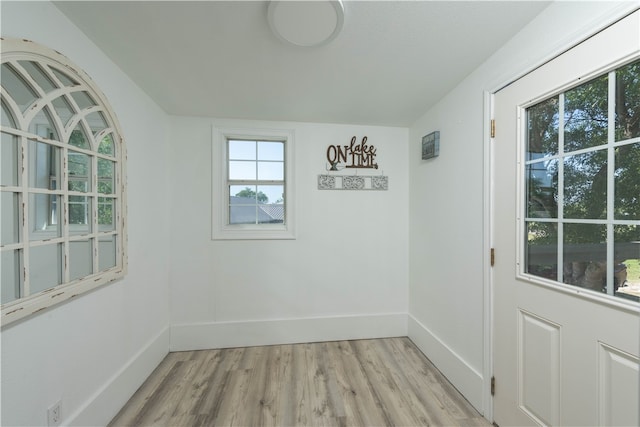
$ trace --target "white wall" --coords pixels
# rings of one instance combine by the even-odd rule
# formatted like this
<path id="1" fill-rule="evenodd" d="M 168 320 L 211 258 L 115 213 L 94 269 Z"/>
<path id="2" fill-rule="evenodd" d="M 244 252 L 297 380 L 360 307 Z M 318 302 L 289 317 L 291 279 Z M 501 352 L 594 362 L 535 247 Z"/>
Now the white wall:
<path id="1" fill-rule="evenodd" d="M 406 166 L 408 129 L 399 128 L 302 123 L 257 122 L 174 117 L 172 121 L 172 234 L 171 295 L 172 349 L 185 349 L 399 335 L 406 335 L 408 248 L 408 172 Z M 211 241 L 212 171 L 218 177 L 217 165 L 212 165 L 212 124 L 221 128 L 293 129 L 295 133 L 296 240 L 272 241 Z M 330 191 L 317 189 L 317 175 L 326 172 L 326 150 L 329 145 L 347 145 L 352 137 L 369 137 L 367 142 L 377 147 L 378 174 L 383 173 L 389 177 L 389 191 Z M 372 170 L 358 170 L 359 174 L 371 174 Z"/>
<path id="2" fill-rule="evenodd" d="M 489 379 L 491 375 L 490 348 L 486 343 L 490 315 L 485 309 L 485 299 L 489 298 L 488 262 L 489 234 L 486 203 L 489 196 L 485 182 L 489 164 L 485 142 L 489 115 L 484 91 L 491 92 L 574 44 L 631 9 L 636 2 L 557 2 L 548 7 L 541 14 L 431 109 L 410 128 L 409 145 L 410 193 L 417 196 L 410 197 L 409 336 L 467 398 L 477 408 L 490 417 Z M 440 157 L 427 161 L 420 160 L 421 137 L 435 130 L 440 130 Z"/>
<path id="3" fill-rule="evenodd" d="M 49 2 L 2 2 L 1 6 L 3 37 L 26 38 L 60 51 L 90 75 L 109 100 L 122 126 L 128 149 L 128 202 L 129 272 L 124 280 L 110 284 L 25 320 L 2 328 L 1 425 L 47 425 L 46 408 L 61 398 L 63 424 L 96 425 L 107 423 L 169 350 L 169 303 L 168 299 L 169 251 L 169 214 L 167 193 L 161 190 L 168 185 L 167 164 L 166 116 L 149 98 Z"/>

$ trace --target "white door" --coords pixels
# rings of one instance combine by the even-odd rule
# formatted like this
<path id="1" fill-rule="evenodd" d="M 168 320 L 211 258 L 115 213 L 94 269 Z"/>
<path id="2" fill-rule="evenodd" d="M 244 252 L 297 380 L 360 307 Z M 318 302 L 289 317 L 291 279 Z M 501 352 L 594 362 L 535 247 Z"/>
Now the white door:
<path id="1" fill-rule="evenodd" d="M 499 425 L 570 425 L 589 426 L 640 425 L 639 399 L 640 282 L 640 10 L 627 17 L 496 93 L 494 98 L 495 136 L 493 143 L 493 240 L 496 260 L 493 268 L 494 316 L 494 422 Z"/>

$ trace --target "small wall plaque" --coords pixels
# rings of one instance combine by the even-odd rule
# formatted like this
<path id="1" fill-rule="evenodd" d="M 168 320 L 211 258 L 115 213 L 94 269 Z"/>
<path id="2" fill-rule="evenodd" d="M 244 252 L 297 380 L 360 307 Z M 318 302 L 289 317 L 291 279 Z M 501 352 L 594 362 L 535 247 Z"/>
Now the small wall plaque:
<path id="1" fill-rule="evenodd" d="M 422 137 L 422 159 L 424 160 L 436 157 L 439 155 L 439 131 L 436 131 Z"/>

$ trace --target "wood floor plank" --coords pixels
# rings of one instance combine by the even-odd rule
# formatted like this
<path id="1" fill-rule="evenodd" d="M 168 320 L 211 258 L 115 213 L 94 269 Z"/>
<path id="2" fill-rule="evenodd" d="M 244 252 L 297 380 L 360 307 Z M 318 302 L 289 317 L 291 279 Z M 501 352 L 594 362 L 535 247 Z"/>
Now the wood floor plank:
<path id="1" fill-rule="evenodd" d="M 277 396 L 274 405 L 275 414 L 274 425 L 279 426 L 290 425 L 294 425 L 293 420 L 293 414 L 291 408 L 293 408 L 292 398 L 295 394 L 294 383 L 295 380 L 293 370 L 293 345 L 276 346 L 280 348 L 280 358 L 276 367 L 272 371 L 277 372 L 277 383 L 271 386 Z"/>
<path id="2" fill-rule="evenodd" d="M 414 426 L 422 424 L 416 416 L 404 393 L 400 390 L 395 378 L 391 372 L 392 365 L 386 363 L 380 359 L 379 341 L 369 340 L 362 341 L 356 341 L 352 343 L 356 355 L 360 362 L 363 373 L 367 379 L 371 392 L 376 395 L 377 400 L 379 401 L 387 419 L 394 425 L 409 426 Z"/>
<path id="3" fill-rule="evenodd" d="M 343 368 L 342 372 L 338 372 L 337 376 L 339 380 L 343 380 L 343 397 L 346 401 L 349 407 L 353 409 L 352 413 L 353 419 L 347 416 L 347 425 L 393 425 L 384 409 L 377 395 L 370 390 L 370 385 L 363 373 L 361 365 L 353 349 L 353 342 L 337 342 L 337 348 L 340 359 L 337 366 Z"/>
<path id="4" fill-rule="evenodd" d="M 170 423 L 173 425 L 194 425 L 197 414 L 197 408 L 196 404 L 202 400 L 203 396 L 207 393 L 210 382 L 210 372 L 216 372 L 221 362 L 223 353 L 219 351 L 201 353 L 195 350 L 189 360 L 193 363 L 193 368 L 184 376 L 184 396 L 177 403 L 172 414 Z"/>
<path id="5" fill-rule="evenodd" d="M 237 371 L 239 365 L 245 353 L 244 349 L 240 348 L 231 349 L 211 350 L 214 352 L 221 352 L 221 361 L 220 368 L 208 372 L 209 378 L 207 382 L 207 391 L 195 405 L 194 412 L 202 421 L 205 426 L 213 425 L 220 409 L 220 406 L 227 394 L 230 381 L 230 377 L 232 373 Z"/>
<path id="6" fill-rule="evenodd" d="M 433 391 L 427 378 L 431 367 L 426 358 L 418 359 L 412 359 L 413 354 L 407 354 L 406 351 L 399 351 L 400 346 L 405 347 L 407 344 L 399 340 L 388 341 L 389 345 L 386 347 L 389 363 L 394 363 L 397 367 L 397 372 L 402 376 L 410 395 L 418 401 L 417 405 L 421 408 L 420 415 L 426 425 L 444 426 L 449 425 L 456 425 L 456 418 L 442 403 L 437 394 Z"/>
<path id="7" fill-rule="evenodd" d="M 335 414 L 333 413 L 334 409 L 329 400 L 329 395 L 327 387 L 328 380 L 327 375 L 327 368 L 321 355 L 321 344 L 309 344 L 304 347 L 305 362 L 306 364 L 306 378 L 307 382 L 306 387 L 309 391 L 309 425 L 333 425 Z"/>
<path id="8" fill-rule="evenodd" d="M 460 420 L 474 417 L 478 413 L 471 405 L 453 386 L 444 376 L 420 351 L 408 338 L 398 341 L 394 341 L 394 345 L 401 347 L 401 354 L 408 359 L 411 365 L 422 364 L 423 368 L 420 370 L 423 374 L 422 378 L 427 381 L 428 387 L 442 405 L 445 410 L 456 420 Z"/>
<path id="9" fill-rule="evenodd" d="M 486 426 L 491 425 L 465 400 L 408 338 L 391 338 L 378 340 L 345 341 L 170 353 L 111 422 L 109 426 L 247 426 Z"/>

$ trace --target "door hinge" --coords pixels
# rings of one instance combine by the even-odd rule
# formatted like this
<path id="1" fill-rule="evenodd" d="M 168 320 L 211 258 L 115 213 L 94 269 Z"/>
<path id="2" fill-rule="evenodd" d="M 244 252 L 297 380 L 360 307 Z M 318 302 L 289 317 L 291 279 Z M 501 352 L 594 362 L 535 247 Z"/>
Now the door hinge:
<path id="1" fill-rule="evenodd" d="M 490 265 L 493 267 L 495 263 L 495 249 L 493 248 L 491 248 L 490 253 Z"/>
<path id="2" fill-rule="evenodd" d="M 495 125 L 496 127 L 495 119 L 492 119 L 490 123 L 490 130 L 491 138 L 495 138 Z"/>
<path id="3" fill-rule="evenodd" d="M 495 376 L 492 376 L 491 381 L 491 395 L 494 396 L 495 394 Z"/>

